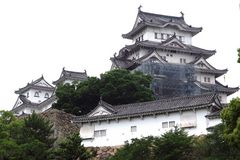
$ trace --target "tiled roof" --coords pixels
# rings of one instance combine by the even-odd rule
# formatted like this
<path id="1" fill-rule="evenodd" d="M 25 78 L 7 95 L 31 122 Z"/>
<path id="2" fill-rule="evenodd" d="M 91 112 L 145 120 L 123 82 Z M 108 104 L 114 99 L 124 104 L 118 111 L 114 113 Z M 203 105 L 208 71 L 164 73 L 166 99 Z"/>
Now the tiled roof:
<path id="1" fill-rule="evenodd" d="M 111 57 L 110 60 L 111 60 L 113 64 L 115 64 L 117 68 L 126 69 L 133 69 L 139 65 L 141 64 L 141 63 L 135 60 L 127 60 L 129 59 L 123 60 L 116 57 Z"/>
<path id="2" fill-rule="evenodd" d="M 140 9 L 137 16 L 138 17 L 141 19 L 141 22 L 136 25 L 129 33 L 121 35 L 124 37 L 122 38 L 126 38 L 130 39 L 136 34 L 143 29 L 148 26 L 155 27 L 164 28 L 169 25 L 170 26 L 176 26 L 179 30 L 189 32 L 193 35 L 194 35 L 200 32 L 202 29 L 201 27 L 197 28 L 198 27 L 192 27 L 192 26 L 187 24 L 185 21 L 183 16 L 179 17 L 163 15 L 159 14 L 155 14 L 141 11 Z"/>
<path id="3" fill-rule="evenodd" d="M 206 73 L 215 74 L 215 76 L 216 78 L 226 73 L 227 73 L 228 70 L 227 69 L 221 70 L 216 69 L 214 70 L 207 69 L 195 68 L 196 71 L 202 73 Z"/>
<path id="4" fill-rule="evenodd" d="M 57 85 L 61 83 L 66 80 L 79 81 L 83 81 L 87 79 L 87 75 L 86 71 L 82 72 L 69 71 L 64 69 L 64 67 L 62 71 L 62 72 L 58 80 L 57 80 L 52 83 L 55 85 Z"/>
<path id="5" fill-rule="evenodd" d="M 73 121 L 78 122 L 87 122 L 112 119 L 120 118 L 135 117 L 149 115 L 150 115 L 173 112 L 185 110 L 191 110 L 199 108 L 203 108 L 211 106 L 213 102 L 214 103 L 216 95 L 211 93 L 204 93 L 206 94 L 192 96 L 188 96 L 172 98 L 146 102 L 140 103 L 127 104 L 123 105 L 112 106 L 112 109 L 116 111 L 116 113 L 115 114 L 100 116 L 89 117 L 85 115 L 86 116 L 76 116 Z"/>
<path id="6" fill-rule="evenodd" d="M 207 58 L 211 56 L 217 52 L 214 50 L 208 50 L 197 47 L 191 45 L 183 44 L 186 47 L 184 48 L 169 46 L 164 45 L 164 42 L 157 42 L 145 40 L 146 41 L 138 41 L 132 45 L 128 45 L 123 48 L 119 51 L 119 53 L 118 57 L 121 57 L 128 56 L 128 54 L 132 53 L 138 50 L 142 47 L 144 48 L 157 49 L 165 51 L 173 51 L 186 53 L 195 54 L 199 56 L 204 56 L 202 57 Z"/>
<path id="7" fill-rule="evenodd" d="M 222 85 L 220 82 L 216 81 L 215 80 L 215 84 L 205 83 L 196 82 L 194 83 L 200 87 L 200 88 L 209 92 L 210 91 L 215 92 L 219 92 L 217 93 L 221 92 L 226 93 L 228 95 L 230 95 L 238 91 L 239 89 L 239 87 L 236 87 L 234 88 Z"/>
<path id="8" fill-rule="evenodd" d="M 221 117 L 220 116 L 221 110 L 219 110 L 214 112 L 213 112 L 205 116 L 206 117 L 210 119 L 213 119 Z"/>
<path id="9" fill-rule="evenodd" d="M 27 97 L 23 95 L 19 95 L 19 97 L 23 103 L 22 105 L 21 103 L 21 105 L 17 107 L 12 109 L 11 111 L 15 113 L 16 112 L 17 112 L 22 109 L 27 108 L 29 108 L 34 109 L 43 107 L 57 100 L 57 97 L 54 95 L 44 101 L 40 103 L 34 103 L 30 101 L 26 98 Z"/>
<path id="10" fill-rule="evenodd" d="M 20 90 L 15 91 L 16 94 L 21 94 L 29 90 L 30 89 L 35 89 L 47 91 L 54 91 L 54 87 L 49 84 L 44 78 L 42 75 L 40 78 L 30 83 L 28 83 L 25 87 L 18 89 Z M 42 80 L 46 81 L 44 82 L 48 84 L 48 86 L 44 86 L 36 85 L 37 83 L 41 81 Z"/>

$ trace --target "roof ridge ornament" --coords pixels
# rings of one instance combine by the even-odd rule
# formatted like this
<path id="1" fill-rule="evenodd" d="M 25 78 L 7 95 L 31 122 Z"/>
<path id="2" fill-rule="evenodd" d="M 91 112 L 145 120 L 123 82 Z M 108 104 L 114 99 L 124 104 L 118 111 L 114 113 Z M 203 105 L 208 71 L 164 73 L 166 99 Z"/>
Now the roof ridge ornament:
<path id="1" fill-rule="evenodd" d="M 141 11 L 142 6 L 141 4 L 138 8 L 138 11 Z"/>
<path id="2" fill-rule="evenodd" d="M 180 10 L 181 17 L 184 18 L 184 13 L 181 11 Z"/>

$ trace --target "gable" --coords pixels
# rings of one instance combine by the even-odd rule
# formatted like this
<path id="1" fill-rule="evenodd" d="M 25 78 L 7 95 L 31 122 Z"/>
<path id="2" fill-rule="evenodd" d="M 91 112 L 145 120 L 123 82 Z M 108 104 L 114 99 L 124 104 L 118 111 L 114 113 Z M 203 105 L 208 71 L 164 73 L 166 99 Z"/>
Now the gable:
<path id="1" fill-rule="evenodd" d="M 45 80 L 44 81 L 43 79 L 34 85 L 38 86 L 49 87 L 53 87 L 52 86 L 48 84 Z"/>
<path id="2" fill-rule="evenodd" d="M 167 46 L 171 47 L 184 48 L 183 46 L 176 42 L 172 42 L 166 45 Z"/>
<path id="3" fill-rule="evenodd" d="M 164 58 L 160 56 L 159 53 L 158 53 L 155 51 L 153 52 L 149 55 L 145 57 L 141 57 L 140 59 L 142 63 L 143 62 L 149 60 L 154 60 L 156 62 L 160 63 L 164 63 L 168 62 L 164 59 L 162 59 Z"/>
<path id="4" fill-rule="evenodd" d="M 200 58 L 197 62 L 195 62 L 196 67 L 206 69 L 215 70 L 215 68 L 210 65 L 204 58 Z"/>
<path id="5" fill-rule="evenodd" d="M 23 104 L 23 102 L 18 96 L 18 98 L 13 108 L 13 109 L 18 107 Z"/>
<path id="6" fill-rule="evenodd" d="M 104 115 L 108 115 L 113 114 L 107 110 L 102 106 L 98 106 L 93 112 L 89 114 L 89 117 L 100 116 Z"/>
<path id="7" fill-rule="evenodd" d="M 163 46 L 174 47 L 180 48 L 184 48 L 184 49 L 188 47 L 182 43 L 177 39 L 175 33 L 174 35 L 165 41 L 163 42 Z"/>

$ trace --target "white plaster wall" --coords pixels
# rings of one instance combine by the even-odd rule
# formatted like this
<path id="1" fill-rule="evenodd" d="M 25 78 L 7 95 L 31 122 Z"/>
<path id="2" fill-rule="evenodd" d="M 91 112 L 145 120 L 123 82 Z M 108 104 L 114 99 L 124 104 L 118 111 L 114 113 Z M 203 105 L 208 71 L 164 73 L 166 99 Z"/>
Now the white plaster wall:
<path id="1" fill-rule="evenodd" d="M 221 93 L 218 95 L 221 96 L 221 102 L 223 103 L 227 103 L 227 94 Z"/>
<path id="2" fill-rule="evenodd" d="M 174 113 L 169 113 L 168 115 L 164 114 L 158 115 L 155 118 L 154 116 L 144 117 L 143 119 L 139 118 L 135 118 L 130 120 L 128 119 L 119 120 L 118 122 L 114 120 L 109 122 L 93 123 L 95 130 L 106 130 L 106 136 L 102 137 L 96 137 L 90 140 L 83 140 L 84 147 L 85 146 L 113 146 L 125 144 L 123 143 L 128 140 L 129 141 L 133 138 L 139 138 L 149 136 L 159 136 L 169 130 L 171 129 L 169 128 L 165 128 L 167 129 L 162 128 L 162 122 L 164 122 L 175 121 L 175 125 L 180 125 L 180 112 L 176 112 Z M 207 121 L 205 117 L 208 113 L 207 109 L 203 109 L 199 110 L 196 110 L 197 124 L 196 128 L 186 129 L 190 135 L 195 135 L 206 134 L 207 132 L 206 128 L 208 127 L 207 125 Z M 131 132 L 131 126 L 137 126 L 137 132 Z M 83 128 L 87 125 L 91 125 L 89 123 L 85 123 L 80 129 L 81 131 L 82 132 L 81 128 Z"/>
<path id="3" fill-rule="evenodd" d="M 204 82 L 204 77 L 210 77 L 210 83 L 211 84 L 215 84 L 215 75 L 210 74 L 196 73 L 196 75 L 195 75 L 197 79 L 197 81 L 205 83 L 209 83 L 209 82 Z"/>
<path id="4" fill-rule="evenodd" d="M 195 60 L 195 56 L 193 55 L 182 53 L 173 53 L 159 50 L 155 51 L 161 56 L 165 56 L 167 61 L 170 63 L 180 64 L 180 58 L 182 58 L 186 59 L 186 63 L 193 62 L 191 61 Z M 133 57 L 137 59 L 138 58 L 140 58 L 145 55 L 148 54 L 149 50 L 145 49 L 140 49 L 139 51 L 128 57 L 130 58 L 127 59 L 132 59 Z M 170 56 L 171 55 L 173 56 Z"/>
<path id="5" fill-rule="evenodd" d="M 42 91 L 34 89 L 32 89 L 24 93 L 25 96 L 27 96 L 27 92 L 29 93 L 29 97 L 27 99 L 31 101 L 32 102 L 36 103 L 40 103 L 46 100 L 47 99 L 49 98 L 45 98 L 45 94 L 48 93 L 50 98 L 53 93 L 52 91 Z M 38 92 L 39 93 L 39 97 L 35 97 L 34 94 L 35 96 L 35 92 Z"/>
<path id="6" fill-rule="evenodd" d="M 162 33 L 169 34 L 173 35 L 174 33 L 175 32 L 177 36 L 183 36 L 184 38 L 184 43 L 187 44 L 192 44 L 192 35 L 189 33 L 181 31 L 179 29 L 172 27 L 163 28 L 159 28 L 147 27 L 147 28 L 143 30 L 143 31 L 139 33 L 135 36 L 133 38 L 133 44 L 136 40 L 136 37 L 137 39 L 140 35 L 144 35 L 143 39 L 146 40 L 159 42 L 163 41 L 160 39 L 155 39 L 155 33 Z"/>
<path id="7" fill-rule="evenodd" d="M 221 119 L 219 118 L 216 118 L 212 119 L 207 119 L 207 123 L 208 125 L 206 126 L 211 127 L 212 127 L 221 123 Z"/>

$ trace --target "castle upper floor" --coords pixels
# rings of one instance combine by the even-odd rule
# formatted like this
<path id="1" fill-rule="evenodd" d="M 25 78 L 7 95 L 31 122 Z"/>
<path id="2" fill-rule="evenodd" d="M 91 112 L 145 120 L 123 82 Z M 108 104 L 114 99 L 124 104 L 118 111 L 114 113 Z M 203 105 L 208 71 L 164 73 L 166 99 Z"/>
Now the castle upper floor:
<path id="1" fill-rule="evenodd" d="M 169 38 L 175 34 L 178 39 L 183 43 L 192 45 L 192 37 L 200 32 L 201 32 L 202 28 L 200 27 L 191 27 L 193 26 L 187 24 L 184 19 L 184 15 L 181 11 L 181 17 L 163 15 L 145 12 L 141 11 L 140 7 L 133 27 L 131 31 L 126 34 L 122 34 L 123 38 L 131 39 L 134 43 L 137 41 L 142 41 L 146 40 L 158 42 L 162 42 Z"/>

